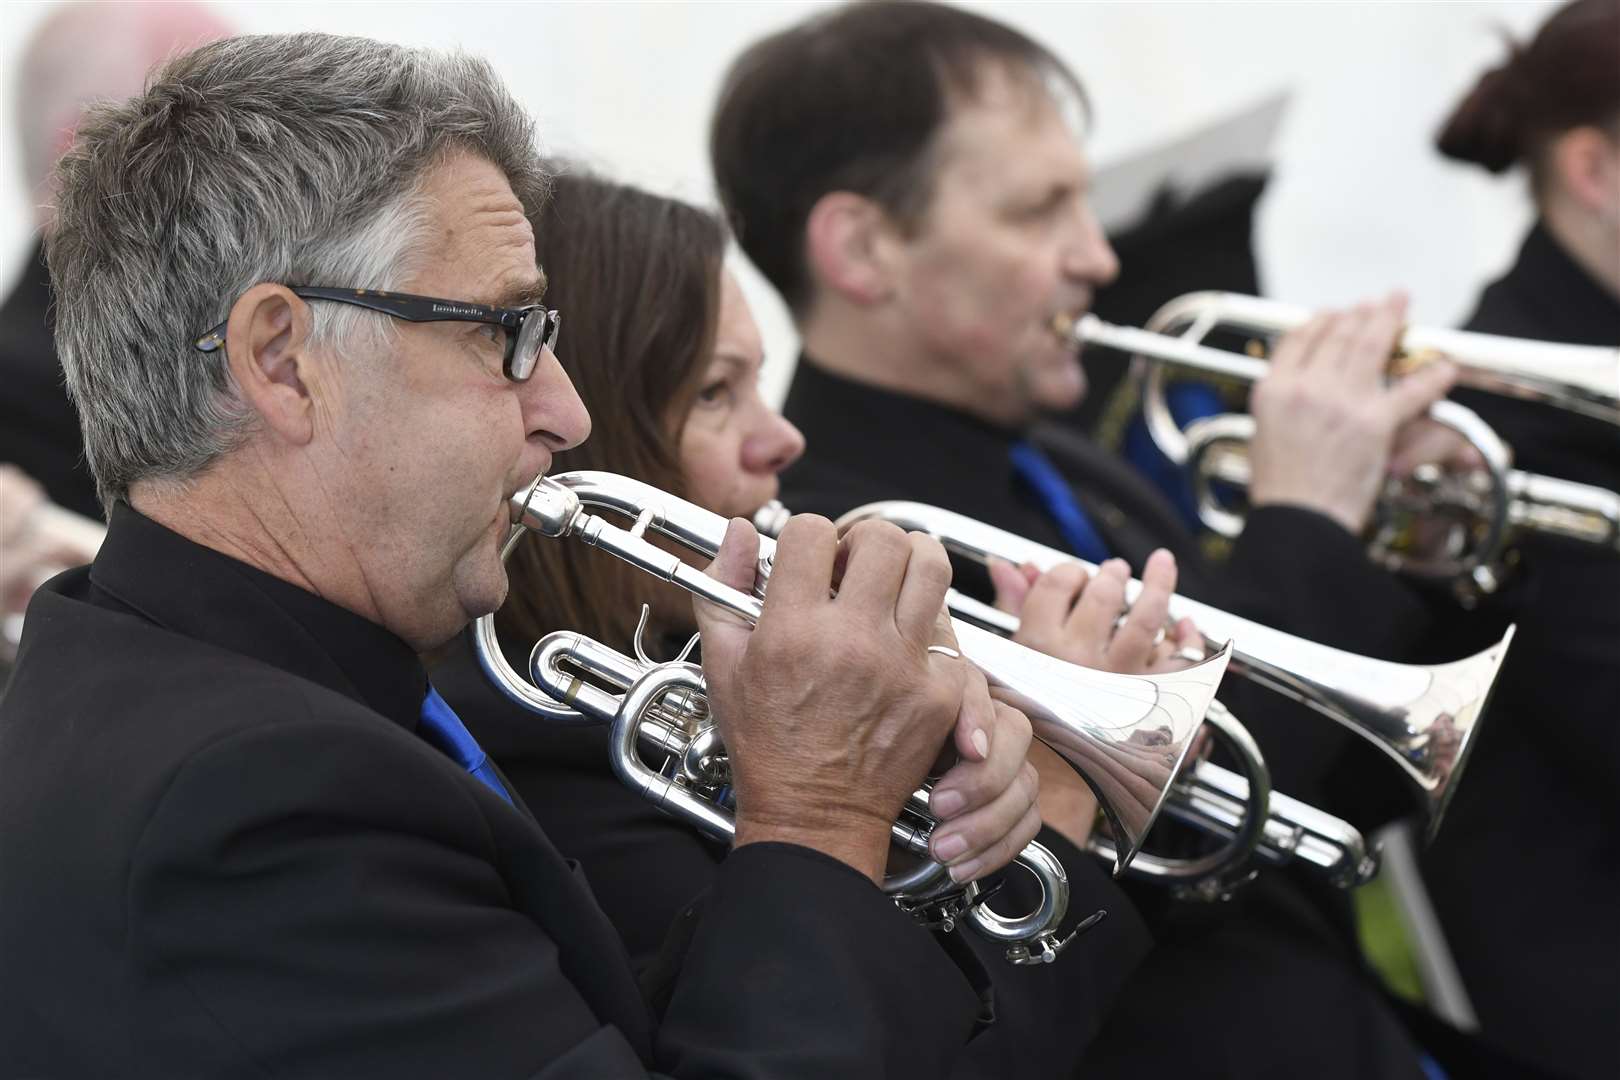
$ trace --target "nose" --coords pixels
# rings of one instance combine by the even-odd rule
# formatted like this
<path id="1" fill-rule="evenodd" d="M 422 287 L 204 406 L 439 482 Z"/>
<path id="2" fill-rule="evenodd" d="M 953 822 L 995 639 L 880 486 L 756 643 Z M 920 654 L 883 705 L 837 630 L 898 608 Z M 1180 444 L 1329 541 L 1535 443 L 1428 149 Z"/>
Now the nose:
<path id="1" fill-rule="evenodd" d="M 1109 285 L 1118 276 L 1119 262 L 1116 254 L 1109 243 L 1099 222 L 1089 206 L 1082 206 L 1075 231 L 1064 249 L 1064 273 L 1092 287 Z"/>
<path id="2" fill-rule="evenodd" d="M 538 441 L 553 453 L 573 448 L 583 442 L 590 434 L 592 422 L 587 410 L 566 372 L 549 348 L 543 348 L 535 372 L 518 388 L 522 396 L 525 431 L 530 441 Z"/>
<path id="3" fill-rule="evenodd" d="M 804 452 L 805 440 L 799 429 L 784 417 L 764 406 L 762 422 L 758 429 L 745 438 L 742 449 L 742 464 L 747 471 L 775 475 L 797 460 Z"/>

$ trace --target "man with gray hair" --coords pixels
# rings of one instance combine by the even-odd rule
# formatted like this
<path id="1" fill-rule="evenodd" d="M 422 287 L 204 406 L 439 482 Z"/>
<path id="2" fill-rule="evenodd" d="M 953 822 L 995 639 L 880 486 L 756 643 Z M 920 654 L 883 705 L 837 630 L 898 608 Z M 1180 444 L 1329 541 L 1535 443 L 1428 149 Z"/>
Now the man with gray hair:
<path id="1" fill-rule="evenodd" d="M 929 1075 L 947 1070 L 981 1019 L 972 961 L 950 954 L 878 890 L 895 814 L 948 740 L 963 757 L 942 779 L 964 795 L 951 820 L 988 868 L 1000 868 L 1037 827 L 1027 719 L 991 701 L 940 617 L 949 566 L 939 545 L 881 526 L 839 538 L 825 519 L 797 518 L 784 532 L 758 627 L 700 607 L 710 700 L 736 765 L 737 845 L 708 896 L 685 917 L 667 1009 L 655 1017 L 583 878 L 543 833 L 426 678 L 418 658 L 504 599 L 509 496 L 587 434 L 590 421 L 552 353 L 559 315 L 545 309 L 528 216 L 546 191 L 528 119 L 481 61 L 348 38 L 299 35 L 227 39 L 175 60 L 136 99 L 90 113 L 59 170 L 59 209 L 48 252 L 59 295 L 58 343 L 110 529 L 94 565 L 58 576 L 35 595 L 0 730 L 0 1076 L 631 1076 L 656 1067 L 681 1076 Z M 736 522 L 712 571 L 738 589 L 753 585 L 755 534 Z"/>
<path id="2" fill-rule="evenodd" d="M 0 686 L 8 672 L 23 611 L 35 585 L 62 570 L 91 560 L 99 540 L 101 511 L 84 457 L 77 415 L 64 392 L 62 371 L 53 345 L 50 284 L 40 234 L 32 244 L 10 293 L 0 303 L 0 403 L 0 621 Z M 113 5 L 83 1 L 58 5 L 33 31 L 15 66 L 13 129 L 35 230 L 48 230 L 55 209 L 54 165 L 70 144 L 84 108 L 96 101 L 123 99 L 140 91 L 149 69 L 172 54 L 233 32 L 228 24 L 204 5 L 166 1 Z"/>

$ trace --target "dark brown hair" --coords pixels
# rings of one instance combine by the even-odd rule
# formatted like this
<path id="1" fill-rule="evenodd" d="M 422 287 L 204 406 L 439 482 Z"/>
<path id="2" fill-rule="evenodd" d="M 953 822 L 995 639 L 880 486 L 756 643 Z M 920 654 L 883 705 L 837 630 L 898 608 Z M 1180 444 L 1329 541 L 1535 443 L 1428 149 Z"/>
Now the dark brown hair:
<path id="1" fill-rule="evenodd" d="M 679 429 L 694 401 L 717 331 L 721 277 L 727 235 L 717 215 L 564 165 L 558 168 L 549 203 L 531 217 L 540 264 L 549 280 L 546 302 L 563 313 L 559 358 L 592 416 L 592 433 L 582 446 L 558 455 L 550 472 L 594 468 L 628 475 L 680 496 L 684 485 L 678 458 Z M 659 583 L 601 551 L 529 536 L 510 557 L 510 595 L 497 617 L 503 641 L 529 644 L 552 629 L 575 629 L 619 648 L 627 648 L 642 602 L 649 600 Z M 649 636 L 681 628 L 653 626 Z"/>
<path id="2" fill-rule="evenodd" d="M 875 200 L 901 225 L 913 226 L 925 213 L 933 195 L 935 137 L 947 120 L 952 99 L 975 94 L 986 63 L 996 63 L 1052 92 L 1066 92 L 1084 109 L 1084 94 L 1075 75 L 1045 48 L 1008 26 L 957 8 L 927 2 L 874 2 L 849 5 L 759 41 L 736 59 L 725 79 L 710 132 L 711 164 L 730 225 L 743 249 L 796 313 L 803 314 L 812 296 L 803 247 L 804 226 L 813 207 L 828 191 L 848 191 Z"/>
<path id="3" fill-rule="evenodd" d="M 1620 118 L 1620 0 L 1574 0 L 1550 16 L 1527 47 L 1508 42 L 1510 56 L 1500 65 L 1484 73 L 1449 118 L 1436 142 L 1443 155 L 1500 173 L 1522 159 L 1530 162 L 1534 187 L 1540 192 L 1545 178 L 1540 175 L 1540 153 L 1553 137 L 1578 126 L 1612 127 Z"/>

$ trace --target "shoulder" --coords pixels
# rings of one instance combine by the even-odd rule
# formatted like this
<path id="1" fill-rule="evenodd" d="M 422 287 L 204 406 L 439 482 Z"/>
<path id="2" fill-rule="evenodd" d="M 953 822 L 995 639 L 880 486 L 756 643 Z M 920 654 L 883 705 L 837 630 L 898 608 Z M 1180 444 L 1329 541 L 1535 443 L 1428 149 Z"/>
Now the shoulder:
<path id="1" fill-rule="evenodd" d="M 876 462 L 867 469 L 807 456 L 784 473 L 782 479 L 782 501 L 792 513 L 812 513 L 835 519 L 847 511 L 873 501 L 904 497 L 905 485 L 889 481 Z"/>

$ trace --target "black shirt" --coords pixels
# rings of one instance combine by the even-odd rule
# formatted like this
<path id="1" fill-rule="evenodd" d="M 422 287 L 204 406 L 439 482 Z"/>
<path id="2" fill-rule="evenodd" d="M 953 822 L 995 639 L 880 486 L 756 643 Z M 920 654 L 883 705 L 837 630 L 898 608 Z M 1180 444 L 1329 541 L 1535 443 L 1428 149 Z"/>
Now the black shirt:
<path id="1" fill-rule="evenodd" d="M 1526 1057 L 1579 1077 L 1620 1076 L 1620 921 L 1620 662 L 1620 555 L 1550 538 L 1525 537 L 1520 545 L 1526 582 L 1513 613 L 1520 627 L 1499 681 L 1490 716 L 1444 830 L 1422 859 L 1425 878 L 1484 1034 Z M 1465 329 L 1531 339 L 1590 345 L 1620 346 L 1620 299 L 1608 292 L 1568 255 L 1540 223 L 1527 236 L 1512 269 L 1486 288 Z M 1521 468 L 1620 490 L 1620 428 L 1539 404 L 1462 390 L 1454 396 L 1478 412 L 1510 443 Z"/>
<path id="2" fill-rule="evenodd" d="M 100 521 L 103 512 L 83 452 L 78 413 L 67 396 L 62 371 L 55 349 L 51 313 L 51 288 L 42 244 L 34 247 L 15 288 L 0 308 L 0 436 L 0 462 L 17 465 L 43 487 L 53 503 Z"/>

